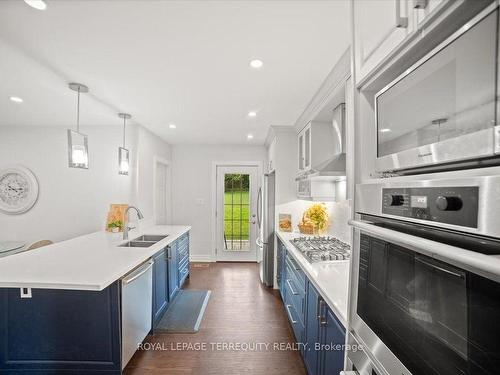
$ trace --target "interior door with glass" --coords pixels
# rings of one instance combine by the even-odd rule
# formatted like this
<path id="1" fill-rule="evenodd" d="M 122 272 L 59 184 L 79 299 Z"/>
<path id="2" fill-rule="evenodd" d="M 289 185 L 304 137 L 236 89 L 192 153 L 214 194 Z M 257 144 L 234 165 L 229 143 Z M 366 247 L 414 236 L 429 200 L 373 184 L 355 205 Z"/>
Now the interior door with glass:
<path id="1" fill-rule="evenodd" d="M 257 199 L 259 183 L 259 172 L 257 166 L 217 166 L 217 175 L 217 261 L 257 261 L 256 240 L 258 234 L 257 217 Z"/>

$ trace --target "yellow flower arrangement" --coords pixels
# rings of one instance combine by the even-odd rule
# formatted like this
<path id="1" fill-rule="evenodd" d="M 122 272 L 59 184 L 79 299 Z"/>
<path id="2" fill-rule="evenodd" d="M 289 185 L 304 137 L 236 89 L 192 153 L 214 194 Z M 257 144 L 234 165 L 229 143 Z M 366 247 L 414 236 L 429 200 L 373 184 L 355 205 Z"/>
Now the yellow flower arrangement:
<path id="1" fill-rule="evenodd" d="M 315 226 L 315 229 L 321 233 L 323 233 L 327 230 L 329 222 L 329 217 L 325 203 L 317 203 L 308 208 L 304 214 L 304 218 Z"/>

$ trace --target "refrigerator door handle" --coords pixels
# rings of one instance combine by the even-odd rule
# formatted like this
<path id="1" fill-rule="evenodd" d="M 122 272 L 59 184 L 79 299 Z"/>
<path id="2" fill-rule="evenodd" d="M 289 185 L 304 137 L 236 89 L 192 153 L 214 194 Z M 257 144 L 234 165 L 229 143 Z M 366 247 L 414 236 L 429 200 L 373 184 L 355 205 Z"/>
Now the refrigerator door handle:
<path id="1" fill-rule="evenodd" d="M 262 193 L 262 187 L 259 187 L 257 201 L 257 218 L 259 230 L 261 227 L 261 223 L 262 225 L 261 218 L 261 209 Z"/>

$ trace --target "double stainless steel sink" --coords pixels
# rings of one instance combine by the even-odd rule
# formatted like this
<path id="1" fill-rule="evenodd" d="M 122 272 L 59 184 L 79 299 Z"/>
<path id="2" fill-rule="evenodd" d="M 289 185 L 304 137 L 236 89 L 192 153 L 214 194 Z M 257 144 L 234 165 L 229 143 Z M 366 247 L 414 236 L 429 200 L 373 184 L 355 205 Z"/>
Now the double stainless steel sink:
<path id="1" fill-rule="evenodd" d="M 168 235 L 148 235 L 146 234 L 132 240 L 119 245 L 119 247 L 145 248 L 149 247 L 162 240 L 168 237 Z"/>

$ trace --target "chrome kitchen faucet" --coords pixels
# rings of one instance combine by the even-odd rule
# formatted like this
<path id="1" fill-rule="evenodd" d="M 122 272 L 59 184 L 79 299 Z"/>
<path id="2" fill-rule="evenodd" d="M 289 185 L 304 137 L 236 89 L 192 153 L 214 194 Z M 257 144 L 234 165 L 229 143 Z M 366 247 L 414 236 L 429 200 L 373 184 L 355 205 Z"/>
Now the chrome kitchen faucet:
<path id="1" fill-rule="evenodd" d="M 143 219 L 144 217 L 142 213 L 137 207 L 133 206 L 128 206 L 125 212 L 125 216 L 129 219 L 129 211 L 130 209 L 134 209 L 136 211 L 138 218 L 139 219 Z M 130 227 L 127 225 L 125 225 L 123 232 L 123 238 L 124 240 L 128 239 L 128 233 L 131 229 L 135 229 L 135 227 Z"/>

